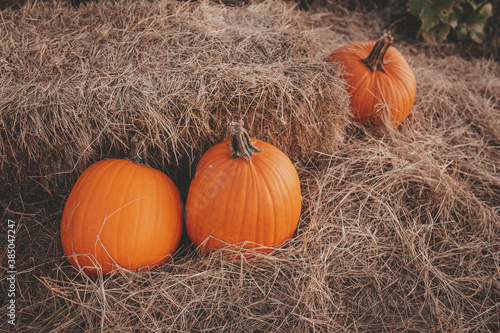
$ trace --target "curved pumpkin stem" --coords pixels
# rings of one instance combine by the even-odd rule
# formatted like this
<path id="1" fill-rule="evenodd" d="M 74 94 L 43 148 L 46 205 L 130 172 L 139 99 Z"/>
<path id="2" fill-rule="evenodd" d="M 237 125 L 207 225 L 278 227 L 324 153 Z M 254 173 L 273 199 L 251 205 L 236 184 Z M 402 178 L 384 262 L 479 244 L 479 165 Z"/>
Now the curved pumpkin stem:
<path id="1" fill-rule="evenodd" d="M 389 34 L 385 33 L 381 38 L 377 40 L 370 54 L 367 58 L 361 59 L 362 62 L 373 72 L 379 70 L 385 73 L 384 65 L 390 62 L 390 60 L 384 61 L 384 57 L 394 38 Z"/>
<path id="2" fill-rule="evenodd" d="M 230 138 L 231 158 L 233 159 L 241 157 L 245 158 L 249 162 L 251 162 L 251 155 L 256 152 L 260 152 L 261 150 L 257 148 L 250 142 L 250 138 L 247 132 L 243 127 L 242 122 L 230 122 Z"/>
<path id="3" fill-rule="evenodd" d="M 145 138 L 139 140 L 136 135 L 134 135 L 131 140 L 131 146 L 129 156 L 129 160 L 130 160 L 134 163 L 141 165 L 148 165 L 147 156 L 147 150 L 145 142 Z"/>

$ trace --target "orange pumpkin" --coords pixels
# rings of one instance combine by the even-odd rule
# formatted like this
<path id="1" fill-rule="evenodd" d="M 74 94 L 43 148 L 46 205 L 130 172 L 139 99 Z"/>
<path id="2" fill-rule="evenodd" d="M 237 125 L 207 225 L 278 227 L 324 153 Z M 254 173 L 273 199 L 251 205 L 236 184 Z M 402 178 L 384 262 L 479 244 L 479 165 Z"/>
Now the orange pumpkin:
<path id="1" fill-rule="evenodd" d="M 376 41 L 348 44 L 334 51 L 325 60 L 329 62 L 337 62 L 342 64 L 347 74 L 344 78 L 348 85 L 348 91 L 351 96 L 351 105 L 355 119 L 361 122 L 372 121 L 378 123 L 386 121 L 394 127 L 398 127 L 408 115 L 414 102 L 416 91 L 416 79 L 409 65 L 400 52 L 391 46 L 392 36 L 386 34 Z"/>
<path id="2" fill-rule="evenodd" d="M 230 128 L 231 138 L 212 147 L 203 155 L 197 167 L 195 176 L 191 183 L 186 204 L 186 229 L 189 237 L 195 245 L 206 251 L 218 248 L 228 248 L 234 250 L 242 250 L 242 254 L 247 257 L 251 256 L 244 250 L 251 248 L 261 252 L 269 252 L 292 237 L 299 220 L 301 208 L 301 194 L 299 177 L 293 164 L 285 154 L 271 144 L 249 137 L 240 123 L 232 122 Z"/>
<path id="3" fill-rule="evenodd" d="M 106 159 L 92 165 L 82 173 L 68 197 L 63 213 L 61 227 L 61 235 L 64 252 L 73 266 L 89 275 L 106 274 L 116 269 L 117 266 L 131 270 L 137 270 L 154 267 L 166 261 L 177 248 L 182 232 L 182 209 L 179 191 L 170 178 L 160 171 L 144 165 L 139 165 L 130 161 L 121 159 Z"/>

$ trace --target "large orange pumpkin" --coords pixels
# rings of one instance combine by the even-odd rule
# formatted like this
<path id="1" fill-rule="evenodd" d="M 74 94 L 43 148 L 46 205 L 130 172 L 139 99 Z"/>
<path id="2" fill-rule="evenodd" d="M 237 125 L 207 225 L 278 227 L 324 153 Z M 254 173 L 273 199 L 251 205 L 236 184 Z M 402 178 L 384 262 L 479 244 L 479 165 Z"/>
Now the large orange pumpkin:
<path id="1" fill-rule="evenodd" d="M 209 251 L 218 248 L 228 248 L 234 250 L 242 250 L 241 254 L 248 257 L 245 250 L 250 248 L 262 252 L 270 252 L 274 248 L 281 245 L 293 235 L 299 220 L 301 208 L 301 194 L 299 178 L 296 169 L 288 157 L 273 145 L 250 137 L 240 123 L 232 122 L 231 127 L 231 138 L 212 147 L 203 155 L 197 167 L 195 176 L 191 183 L 186 204 L 186 230 L 192 242 L 203 250 Z"/>
<path id="2" fill-rule="evenodd" d="M 336 62 L 341 63 L 348 74 L 344 77 L 348 85 L 348 91 L 351 96 L 351 105 L 355 119 L 361 122 L 372 121 L 376 123 L 385 122 L 395 127 L 399 126 L 408 115 L 414 102 L 416 91 L 416 80 L 412 70 L 400 52 L 391 46 L 392 36 L 386 34 L 376 41 L 348 44 L 334 51 L 325 60 L 329 62 Z"/>
<path id="3" fill-rule="evenodd" d="M 114 270 L 117 266 L 131 270 L 137 270 L 154 267 L 166 261 L 177 248 L 182 232 L 182 214 L 181 199 L 177 188 L 167 175 L 158 170 L 123 159 L 106 159 L 91 165 L 78 179 L 67 200 L 63 213 L 61 227 L 61 235 L 64 252 L 73 266 L 89 275 L 106 274 Z"/>

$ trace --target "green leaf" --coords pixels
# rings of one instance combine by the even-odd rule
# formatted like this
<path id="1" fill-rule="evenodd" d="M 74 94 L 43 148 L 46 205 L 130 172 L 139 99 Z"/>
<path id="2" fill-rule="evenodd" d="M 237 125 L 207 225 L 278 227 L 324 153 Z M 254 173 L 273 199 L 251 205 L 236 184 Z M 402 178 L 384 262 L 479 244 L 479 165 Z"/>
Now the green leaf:
<path id="1" fill-rule="evenodd" d="M 444 23 L 448 22 L 450 18 L 449 18 L 454 12 L 454 8 L 457 4 L 457 0 L 447 0 L 443 1 L 436 1 L 432 6 L 432 8 L 436 13 L 440 21 Z"/>
<path id="2" fill-rule="evenodd" d="M 422 21 L 422 25 L 421 27 L 422 31 L 426 32 L 439 23 L 439 18 L 437 14 L 431 6 L 429 6 L 425 5 L 420 13 L 420 17 Z"/>
<path id="3" fill-rule="evenodd" d="M 488 18 L 493 16 L 493 8 L 492 4 L 488 3 L 487 3 L 483 5 L 480 11 L 481 15 L 485 15 L 489 17 Z"/>
<path id="4" fill-rule="evenodd" d="M 456 9 L 459 9 L 460 16 L 459 17 L 459 21 L 467 21 L 472 14 L 477 8 L 477 6 L 474 1 L 464 0 L 459 7 L 458 5 Z"/>
<path id="5" fill-rule="evenodd" d="M 492 16 L 492 5 L 489 3 L 487 3 L 479 7 L 478 7 L 470 13 L 465 13 L 461 18 L 461 26 L 466 29 L 468 34 L 472 40 L 478 43 L 482 43 L 485 38 L 484 28 L 488 19 Z"/>
<path id="6" fill-rule="evenodd" d="M 419 16 L 422 21 L 422 31 L 427 32 L 435 26 L 441 23 L 446 23 L 450 21 L 450 17 L 453 13 L 453 7 L 461 0 L 436 0 L 430 4 L 425 2 L 422 6 Z"/>
<path id="7" fill-rule="evenodd" d="M 460 40 L 464 39 L 468 37 L 468 32 L 467 28 L 462 25 L 461 25 L 454 29 L 454 30 L 456 34 L 458 39 Z"/>
<path id="8" fill-rule="evenodd" d="M 431 7 L 438 13 L 444 12 L 448 12 L 452 11 L 454 6 L 460 2 L 460 0 L 434 0 L 436 1 L 432 1 Z"/>
<path id="9" fill-rule="evenodd" d="M 492 17 L 492 5 L 489 3 L 487 3 L 482 6 L 475 9 L 471 16 L 470 15 L 469 22 L 472 24 L 480 24 L 485 25 L 487 20 L 491 17 Z"/>
<path id="10" fill-rule="evenodd" d="M 475 0 L 461 0 L 462 3 L 468 5 L 473 9 L 471 10 L 475 10 L 477 7 L 477 3 L 476 5 Z"/>
<path id="11" fill-rule="evenodd" d="M 481 44 L 484 40 L 486 36 L 483 30 L 479 31 L 470 31 L 470 38 L 477 43 Z"/>
<path id="12" fill-rule="evenodd" d="M 447 20 L 443 22 L 446 23 L 451 26 L 454 30 L 456 28 L 458 24 L 458 20 L 456 16 L 455 11 L 452 11 L 447 18 Z"/>
<path id="13" fill-rule="evenodd" d="M 419 17 L 422 10 L 424 6 L 427 3 L 426 0 L 409 0 L 407 4 L 409 11 L 413 16 L 418 17 Z"/>
<path id="14" fill-rule="evenodd" d="M 450 27 L 448 24 L 440 23 L 428 31 L 426 32 L 422 32 L 422 36 L 428 41 L 432 43 L 440 43 L 446 40 L 447 37 L 450 31 Z"/>
<path id="15" fill-rule="evenodd" d="M 420 32 L 425 39 L 430 42 L 440 42 L 445 41 L 452 28 L 459 39 L 470 38 L 479 43 L 485 39 L 485 35 L 484 28 L 488 19 L 492 16 L 493 12 L 491 3 L 484 3 L 478 6 L 474 0 L 408 0 L 407 4 L 409 12 L 421 20 Z"/>

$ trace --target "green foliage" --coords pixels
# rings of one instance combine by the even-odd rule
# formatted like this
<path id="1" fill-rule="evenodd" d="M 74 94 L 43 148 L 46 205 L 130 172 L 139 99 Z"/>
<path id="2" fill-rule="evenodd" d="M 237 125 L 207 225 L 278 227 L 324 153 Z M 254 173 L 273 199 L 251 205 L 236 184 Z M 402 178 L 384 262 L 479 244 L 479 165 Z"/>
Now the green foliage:
<path id="1" fill-rule="evenodd" d="M 430 42 L 442 42 L 448 37 L 449 33 L 453 30 L 459 40 L 469 38 L 478 43 L 481 43 L 485 37 L 484 29 L 486 22 L 492 15 L 492 5 L 486 2 L 479 5 L 476 4 L 474 0 L 409 0 L 407 4 L 410 13 L 420 19 L 422 23 L 420 30 L 424 39 Z"/>

